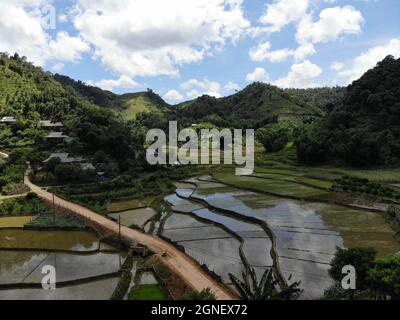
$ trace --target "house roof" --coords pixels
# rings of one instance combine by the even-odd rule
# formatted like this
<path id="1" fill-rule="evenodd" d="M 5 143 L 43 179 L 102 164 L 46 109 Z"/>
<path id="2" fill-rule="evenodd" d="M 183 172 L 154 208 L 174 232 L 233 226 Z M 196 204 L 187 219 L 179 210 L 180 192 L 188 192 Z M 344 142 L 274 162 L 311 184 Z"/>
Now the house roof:
<path id="1" fill-rule="evenodd" d="M 18 121 L 14 118 L 16 117 L 7 116 L 5 117 L 3 117 L 0 121 L 0 122 L 5 123 L 14 123 Z"/>
<path id="2" fill-rule="evenodd" d="M 63 127 L 63 123 L 61 122 L 57 122 L 53 123 L 52 121 L 46 120 L 42 120 L 44 121 L 40 121 L 40 126 L 49 128 L 62 127 Z"/>
<path id="3" fill-rule="evenodd" d="M 65 139 L 70 137 L 66 135 L 65 135 L 61 132 L 50 132 L 46 137 L 46 138 L 51 139 Z"/>
<path id="4" fill-rule="evenodd" d="M 44 163 L 48 163 L 51 159 L 55 158 L 59 158 L 62 164 L 63 163 L 73 163 L 85 161 L 83 157 L 71 157 L 70 158 L 69 153 L 52 153 L 49 157 L 49 158 L 42 162 Z"/>

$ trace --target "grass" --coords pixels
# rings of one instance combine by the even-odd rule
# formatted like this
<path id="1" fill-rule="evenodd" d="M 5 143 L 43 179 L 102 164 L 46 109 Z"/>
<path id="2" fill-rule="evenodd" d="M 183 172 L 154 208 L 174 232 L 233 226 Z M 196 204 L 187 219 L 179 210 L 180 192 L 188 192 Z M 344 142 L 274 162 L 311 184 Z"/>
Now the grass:
<path id="1" fill-rule="evenodd" d="M 20 217 L 6 217 L 0 218 L 0 229 L 3 228 L 22 228 L 27 224 L 33 220 L 31 219 L 37 218 L 34 216 L 22 216 Z"/>
<path id="2" fill-rule="evenodd" d="M 214 173 L 214 177 L 224 183 L 234 186 L 238 188 L 243 188 L 252 190 L 277 194 L 282 196 L 286 196 L 300 198 L 307 198 L 321 196 L 328 193 L 325 191 L 316 189 L 295 183 L 296 182 L 278 180 L 268 179 L 262 179 L 251 177 L 237 176 L 232 172 L 223 171 L 223 172 Z"/>
<path id="3" fill-rule="evenodd" d="M 146 284 L 144 285 L 139 285 L 134 287 L 129 294 L 129 300 L 146 300 L 155 301 L 164 300 L 168 300 L 168 296 L 167 295 L 163 289 L 159 284 Z"/>
<path id="4" fill-rule="evenodd" d="M 390 226 L 386 221 L 383 215 L 375 213 L 354 210 L 337 206 L 329 206 L 319 212 L 325 224 L 334 230 L 339 232 L 343 238 L 345 247 L 372 247 L 376 249 L 380 257 L 400 251 L 400 243 L 393 237 L 393 231 Z"/>
<path id="5" fill-rule="evenodd" d="M 77 216 L 65 214 L 56 214 L 54 218 L 53 214 L 47 213 L 49 214 L 42 214 L 37 217 L 29 223 L 28 222 L 27 226 L 35 228 L 63 228 L 80 229 L 84 229 L 86 226 L 85 222 Z"/>
<path id="6" fill-rule="evenodd" d="M 138 114 L 145 112 L 155 112 L 159 111 L 159 107 L 154 104 L 148 97 L 140 95 L 132 97 L 128 95 L 121 97 L 122 102 L 125 107 L 125 109 L 121 112 L 122 116 L 125 120 L 135 120 Z"/>

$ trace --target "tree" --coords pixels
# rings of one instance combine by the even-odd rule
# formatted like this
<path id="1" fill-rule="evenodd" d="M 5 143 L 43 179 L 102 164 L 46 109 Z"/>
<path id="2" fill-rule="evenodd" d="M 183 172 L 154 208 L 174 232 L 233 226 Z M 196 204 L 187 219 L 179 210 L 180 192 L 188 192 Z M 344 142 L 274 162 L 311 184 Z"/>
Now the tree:
<path id="1" fill-rule="evenodd" d="M 393 300 L 400 300 L 400 255 L 396 254 L 388 257 L 377 261 L 374 267 L 369 270 L 368 273 L 369 288 L 374 294 L 375 298 L 380 299 L 385 299 L 390 298 Z"/>
<path id="2" fill-rule="evenodd" d="M 299 288 L 301 282 L 295 282 L 287 288 L 280 290 L 278 289 L 279 285 L 278 281 L 275 278 L 272 269 L 266 269 L 259 283 L 254 268 L 251 268 L 242 274 L 243 280 L 240 280 L 232 274 L 228 274 L 232 283 L 240 295 L 242 299 L 247 300 L 290 300 L 297 299 L 302 292 Z"/>
<path id="3" fill-rule="evenodd" d="M 331 263 L 331 267 L 329 271 L 330 276 L 337 282 L 341 282 L 344 276 L 342 272 L 343 267 L 350 265 L 354 267 L 356 271 L 356 288 L 360 291 L 364 290 L 368 288 L 368 283 L 367 278 L 368 274 L 368 270 L 375 266 L 375 260 L 377 253 L 375 249 L 371 248 L 358 248 L 342 249 L 338 247 L 334 258 Z"/>
<path id="4" fill-rule="evenodd" d="M 79 173 L 80 170 L 78 166 L 69 164 L 60 164 L 55 167 L 55 168 L 54 172 L 57 178 L 60 182 L 64 182 L 73 181 L 78 177 Z"/>
<path id="5" fill-rule="evenodd" d="M 192 292 L 188 294 L 186 294 L 183 298 L 183 300 L 200 301 L 211 301 L 216 300 L 216 296 L 215 295 L 211 290 L 210 288 L 205 288 L 207 289 L 204 289 L 200 292 Z"/>

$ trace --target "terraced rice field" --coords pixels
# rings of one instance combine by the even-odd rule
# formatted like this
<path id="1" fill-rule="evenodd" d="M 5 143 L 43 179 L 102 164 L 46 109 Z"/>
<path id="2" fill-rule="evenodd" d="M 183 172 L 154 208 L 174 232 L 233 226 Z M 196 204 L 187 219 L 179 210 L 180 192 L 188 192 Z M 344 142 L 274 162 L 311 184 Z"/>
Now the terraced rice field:
<path id="1" fill-rule="evenodd" d="M 125 259 L 125 254 L 117 251 L 109 245 L 101 244 L 93 234 L 85 232 L 59 231 L 55 232 L 45 231 L 36 231 L 19 229 L 0 230 L 0 299 L 56 299 L 84 300 L 93 299 L 109 299 L 119 280 L 118 274 Z M 67 286 L 62 286 L 56 290 L 45 291 L 39 287 L 43 278 L 42 267 L 48 265 L 55 266 L 57 283 L 73 283 Z M 3 287 L 5 285 L 12 286 L 23 285 L 24 287 L 17 290 Z M 100 250 L 108 250 L 104 252 Z"/>
<path id="2" fill-rule="evenodd" d="M 156 212 L 151 208 L 141 208 L 139 209 L 130 210 L 126 211 L 107 215 L 110 217 L 118 221 L 120 217 L 121 219 L 121 224 L 128 227 L 135 226 L 139 226 L 137 227 L 143 228 L 147 222 L 153 218 L 156 214 Z"/>
<path id="3" fill-rule="evenodd" d="M 164 200 L 171 204 L 174 213 L 166 221 L 162 234 L 184 247 L 187 253 L 222 277 L 224 283 L 229 284 L 229 272 L 239 277 L 247 264 L 255 268 L 258 274 L 273 265 L 287 279 L 292 275 L 291 282 L 301 280 L 304 291 L 302 299 L 320 298 L 326 289 L 333 284 L 328 272 L 337 247 L 371 246 L 376 248 L 381 256 L 399 251 L 400 245 L 394 238 L 393 232 L 380 214 L 352 209 L 340 206 L 308 201 L 301 201 L 252 192 L 228 186 L 215 181 L 210 176 L 189 180 L 184 184 L 177 185 L 176 194 L 169 196 Z M 242 185 L 254 186 L 257 182 L 268 191 L 272 189 L 289 195 L 297 193 L 307 198 L 320 194 L 320 190 L 297 185 L 287 188 L 287 181 L 281 186 L 280 181 L 247 177 L 231 177 L 232 184 L 238 181 Z M 278 257 L 275 263 L 271 256 L 271 250 L 277 253 Z M 274 247 L 267 229 L 271 231 L 274 237 Z"/>
<path id="4" fill-rule="evenodd" d="M 110 296 L 115 289 L 119 281 L 119 277 L 112 277 L 107 279 L 94 281 L 89 283 L 80 284 L 61 288 L 54 290 L 32 289 L 0 290 L 0 300 L 78 300 L 76 301 L 85 300 L 109 300 Z"/>

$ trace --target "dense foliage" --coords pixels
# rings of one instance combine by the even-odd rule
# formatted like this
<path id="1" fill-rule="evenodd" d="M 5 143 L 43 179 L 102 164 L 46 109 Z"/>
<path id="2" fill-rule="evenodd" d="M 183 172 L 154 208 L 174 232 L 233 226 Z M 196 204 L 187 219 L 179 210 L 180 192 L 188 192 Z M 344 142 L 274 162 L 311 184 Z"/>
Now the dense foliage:
<path id="1" fill-rule="evenodd" d="M 396 60 L 392 56 L 388 56 L 373 69 L 369 71 L 362 77 L 348 87 L 345 96 L 343 106 L 336 108 L 324 118 L 304 127 L 297 141 L 297 148 L 298 158 L 301 162 L 310 164 L 336 160 L 355 166 L 384 165 L 395 165 L 399 163 L 400 157 L 400 59 Z"/>
<path id="2" fill-rule="evenodd" d="M 338 248 L 334 258 L 331 263 L 331 267 L 329 271 L 330 276 L 336 281 L 340 282 L 344 276 L 342 272 L 342 267 L 350 265 L 354 267 L 357 273 L 356 282 L 356 286 L 357 290 L 365 290 L 367 287 L 367 282 L 368 270 L 373 268 L 377 253 L 374 249 L 368 248 L 356 248 L 344 249 Z"/>
<path id="3" fill-rule="evenodd" d="M 296 121 L 285 120 L 278 123 L 269 125 L 256 131 L 256 137 L 258 141 L 262 144 L 267 152 L 277 152 L 282 150 L 288 143 L 294 139 L 294 134 L 297 130 L 300 122 Z"/>
<path id="4" fill-rule="evenodd" d="M 368 248 L 360 248 L 342 249 L 338 248 L 335 257 L 331 263 L 331 268 L 329 272 L 335 283 L 330 289 L 326 291 L 325 296 L 328 299 L 347 299 L 368 298 L 384 300 L 390 299 L 395 300 L 400 300 L 400 254 L 391 255 L 382 259 L 376 260 L 376 250 Z M 343 267 L 349 265 L 354 266 L 356 273 L 356 290 L 344 290 L 341 286 L 341 281 L 344 276 L 341 272 Z"/>
<path id="5" fill-rule="evenodd" d="M 186 125 L 201 122 L 208 122 L 218 127 L 229 128 L 241 128 L 245 129 L 254 128 L 261 128 L 268 124 L 273 123 L 286 118 L 318 117 L 322 115 L 322 111 L 316 107 L 311 107 L 298 102 L 287 93 L 277 87 L 262 83 L 254 83 L 243 90 L 231 96 L 220 98 L 216 98 L 205 95 L 196 99 L 177 106 L 173 117 L 178 119 Z"/>
<path id="6" fill-rule="evenodd" d="M 7 150 L 11 152 L 10 159 L 0 164 L 1 179 L 0 186 L 5 191 L 12 189 L 12 185 L 21 180 L 22 175 L 26 161 L 30 161 L 34 168 L 42 166 L 42 161 L 46 159 L 51 152 L 65 152 L 75 155 L 81 155 L 89 162 L 93 162 L 98 170 L 105 172 L 111 177 L 123 173 L 136 173 L 144 170 L 145 163 L 144 140 L 146 131 L 140 123 L 123 121 L 114 111 L 93 105 L 92 101 L 97 101 L 96 93 L 100 94 L 100 99 L 108 93 L 57 75 L 57 82 L 52 74 L 46 72 L 28 62 L 25 57 L 13 56 L 3 53 L 0 57 L 0 117 L 11 116 L 16 118 L 17 122 L 8 126 L 0 124 L 0 150 Z M 38 125 L 41 120 L 60 121 L 64 123 L 63 133 L 73 138 L 72 142 L 59 146 L 46 145 L 43 138 L 48 134 Z M 76 168 L 72 166 L 61 165 L 50 174 L 62 181 L 76 180 L 77 175 Z"/>
<path id="7" fill-rule="evenodd" d="M 340 179 L 336 179 L 334 184 L 332 188 L 335 190 L 339 190 L 347 192 L 350 191 L 360 193 L 368 194 L 382 197 L 391 198 L 400 200 L 400 193 L 394 189 L 374 181 L 369 181 L 368 179 L 348 176 L 345 176 Z"/>
<path id="8" fill-rule="evenodd" d="M 11 199 L 0 202 L 0 215 L 35 215 L 44 213 L 49 212 L 49 208 L 47 204 L 46 204 L 40 199 L 33 194 L 29 194 L 25 197 Z"/>
<path id="9" fill-rule="evenodd" d="M 300 103 L 306 106 L 310 106 L 322 109 L 323 110 L 329 112 L 341 107 L 343 103 L 344 95 L 347 90 L 343 87 L 332 87 L 334 88 L 326 87 L 320 88 L 298 89 L 285 89 L 285 92 L 295 99 Z"/>

